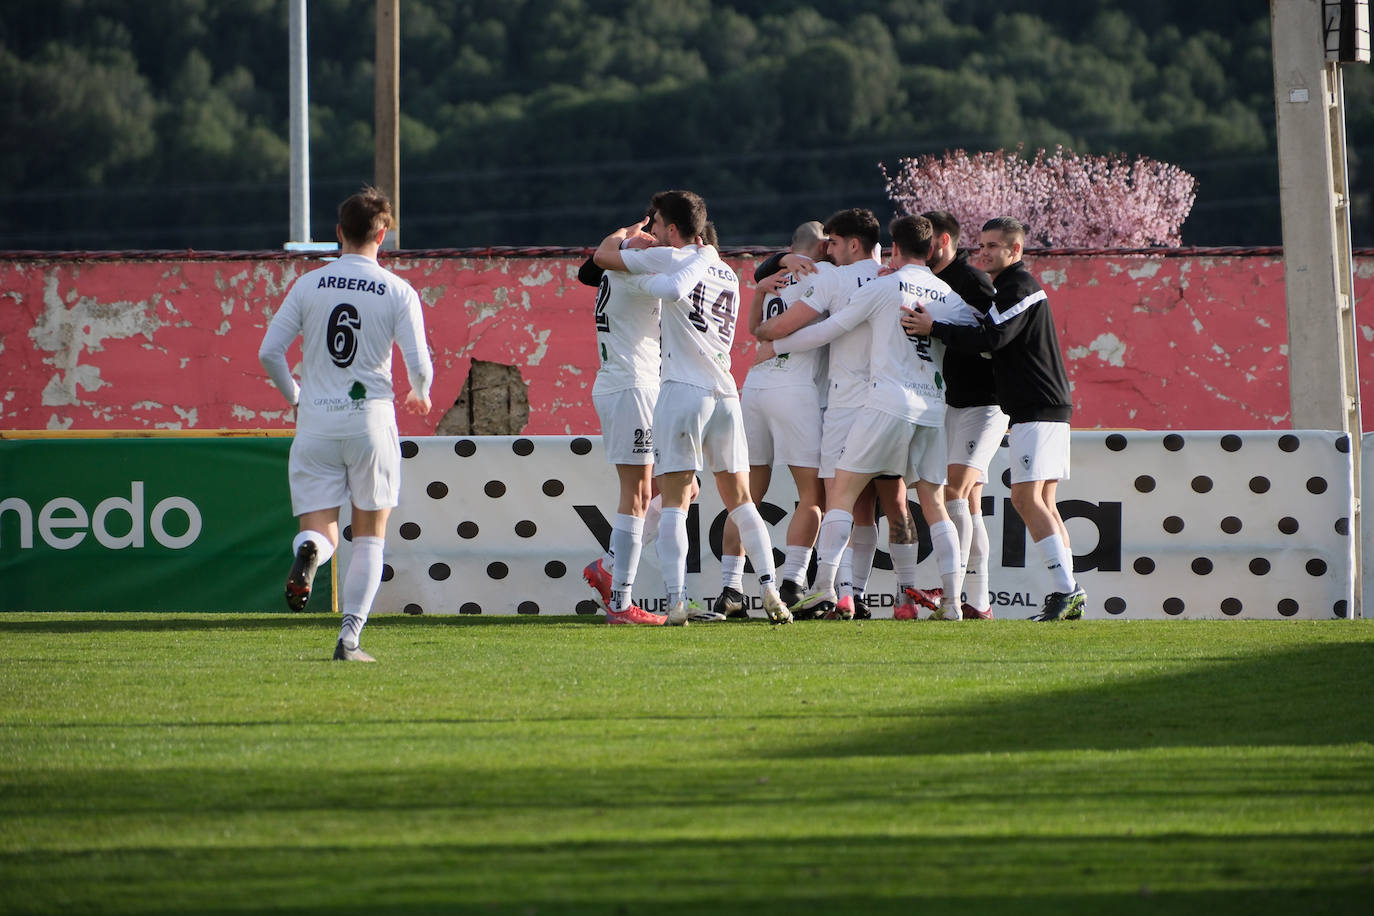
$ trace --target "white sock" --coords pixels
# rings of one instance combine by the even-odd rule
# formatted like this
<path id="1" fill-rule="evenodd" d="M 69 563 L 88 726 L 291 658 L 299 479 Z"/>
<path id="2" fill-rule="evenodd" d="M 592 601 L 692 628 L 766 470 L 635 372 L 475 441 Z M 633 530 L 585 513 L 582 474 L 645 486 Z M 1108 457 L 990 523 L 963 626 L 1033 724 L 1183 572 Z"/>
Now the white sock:
<path id="1" fill-rule="evenodd" d="M 334 546 L 323 533 L 312 530 L 304 530 L 297 534 L 292 543 L 292 552 L 293 558 L 303 543 L 310 541 L 316 545 L 317 551 L 317 568 L 324 565 L 332 556 L 335 550 Z"/>
<path id="2" fill-rule="evenodd" d="M 742 590 L 742 579 L 746 558 L 742 555 L 727 555 L 721 557 L 722 583 L 722 588 L 731 588 L 737 591 Z"/>
<path id="3" fill-rule="evenodd" d="M 853 548 L 849 545 L 842 553 L 838 566 L 835 589 L 838 597 L 852 597 L 855 593 L 853 582 Z M 851 543 L 853 538 L 854 528 L 851 532 Z"/>
<path id="4" fill-rule="evenodd" d="M 1072 559 L 1066 546 L 1059 535 L 1055 533 L 1034 544 L 1048 570 L 1052 580 L 1051 591 L 1065 593 L 1073 592 L 1075 586 L 1072 570 Z"/>
<path id="5" fill-rule="evenodd" d="M 916 587 L 919 544 L 902 544 L 890 543 L 889 548 L 896 576 L 898 591 L 908 587 Z"/>
<path id="6" fill-rule="evenodd" d="M 852 558 L 852 580 L 854 592 L 861 595 L 865 592 L 867 581 L 871 573 L 878 542 L 878 529 L 876 525 L 854 525 L 850 537 L 850 545 L 853 551 Z"/>
<path id="7" fill-rule="evenodd" d="M 947 500 L 945 504 L 948 515 L 956 530 L 960 551 L 961 563 L 967 567 L 970 552 L 972 532 L 972 518 L 967 498 L 966 499 Z"/>
<path id="8" fill-rule="evenodd" d="M 977 610 L 988 610 L 990 605 L 988 566 L 990 548 L 988 535 L 982 514 L 971 515 L 972 526 L 971 548 L 968 555 L 964 586 L 968 603 Z"/>
<path id="9" fill-rule="evenodd" d="M 614 560 L 612 578 L 612 608 L 617 611 L 624 610 L 631 602 L 631 593 L 641 553 L 641 540 L 644 522 L 640 517 L 624 514 L 617 514 L 610 538 Z"/>
<path id="10" fill-rule="evenodd" d="M 360 633 L 370 613 L 372 604 L 380 585 L 383 563 L 384 539 L 380 537 L 355 537 L 349 565 L 341 590 L 341 610 L 344 615 L 340 635 L 345 647 L 350 649 L 357 648 Z"/>
<path id="11" fill-rule="evenodd" d="M 738 527 L 741 541 L 747 556 L 752 562 L 760 584 L 766 588 L 775 586 L 776 571 L 773 556 L 773 547 L 767 526 L 755 505 L 751 502 L 745 502 L 729 513 L 729 517 Z"/>
<path id="12" fill-rule="evenodd" d="M 853 515 L 847 511 L 836 509 L 826 510 L 820 526 L 817 543 L 818 561 L 816 582 L 813 591 L 833 591 L 840 561 L 849 541 L 853 527 Z"/>
<path id="13" fill-rule="evenodd" d="M 957 606 L 961 597 L 964 574 L 960 554 L 960 545 L 954 523 L 948 519 L 931 525 L 929 529 L 932 546 L 941 578 L 943 595 L 953 601 Z"/>
<path id="14" fill-rule="evenodd" d="M 812 552 L 812 548 L 808 546 L 786 545 L 786 560 L 782 573 L 782 578 L 804 586 L 806 582 L 806 575 Z"/>
<path id="15" fill-rule="evenodd" d="M 643 531 L 641 541 L 641 548 L 646 548 L 655 542 L 658 536 L 662 509 L 662 494 L 653 496 L 648 505 L 643 522 Z"/>
<path id="16" fill-rule="evenodd" d="M 685 597 L 686 562 L 688 549 L 687 510 L 675 508 L 663 508 L 660 525 L 657 549 L 666 592 L 670 606 Z"/>

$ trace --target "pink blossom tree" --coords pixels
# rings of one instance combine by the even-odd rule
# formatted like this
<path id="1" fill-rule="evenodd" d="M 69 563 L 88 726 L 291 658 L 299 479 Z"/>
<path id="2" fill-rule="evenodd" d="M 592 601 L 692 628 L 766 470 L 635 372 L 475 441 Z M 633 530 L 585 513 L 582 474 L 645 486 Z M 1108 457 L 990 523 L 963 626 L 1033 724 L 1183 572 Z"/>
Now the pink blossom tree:
<path id="1" fill-rule="evenodd" d="M 1042 149 L 1026 160 L 1019 145 L 1015 151 L 978 152 L 971 155 L 963 150 L 900 160 L 896 174 L 890 175 L 881 163 L 888 197 L 901 214 L 940 210 L 952 212 L 967 232 L 998 216 L 1013 216 L 1028 225 L 1027 245 L 1038 247 L 1123 247 L 1178 246 L 1181 242 L 1180 229 L 1196 198 L 1196 178 L 1174 165 L 1139 156 L 1132 161 L 1121 155 L 1081 156 L 1058 146 L 1052 155 Z"/>

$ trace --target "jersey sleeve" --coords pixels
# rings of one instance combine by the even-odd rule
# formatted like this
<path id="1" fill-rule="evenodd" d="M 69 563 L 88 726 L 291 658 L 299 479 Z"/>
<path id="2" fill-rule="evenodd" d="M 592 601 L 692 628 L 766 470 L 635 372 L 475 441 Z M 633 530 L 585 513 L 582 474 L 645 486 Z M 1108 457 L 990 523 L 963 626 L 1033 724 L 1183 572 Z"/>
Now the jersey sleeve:
<path id="1" fill-rule="evenodd" d="M 678 269 L 677 256 L 679 249 L 663 246 L 642 249 L 625 249 L 620 252 L 627 271 L 637 274 L 673 273 Z"/>
<path id="2" fill-rule="evenodd" d="M 433 378 L 433 365 L 426 340 L 420 300 L 413 288 L 406 283 L 403 287 L 405 294 L 396 327 L 396 340 L 405 363 L 411 388 L 422 397 L 428 398 Z"/>
<path id="3" fill-rule="evenodd" d="M 1047 298 L 1043 290 L 1025 291 L 1009 290 L 1005 292 L 999 289 L 993 307 L 973 325 L 961 325 L 950 321 L 936 320 L 931 329 L 931 335 L 957 350 L 976 352 L 991 352 L 1005 347 L 1021 334 L 1034 307 Z"/>
<path id="4" fill-rule="evenodd" d="M 288 293 L 281 306 L 270 321 L 259 350 L 259 360 L 273 383 L 291 405 L 295 405 L 299 402 L 300 387 L 290 372 L 286 357 L 287 348 L 302 331 L 301 286 L 298 280 Z"/>
<path id="5" fill-rule="evenodd" d="M 636 275 L 631 278 L 649 295 L 662 300 L 671 301 L 686 297 L 705 275 L 708 259 L 699 253 L 680 264 L 674 273 L 658 273 L 651 275 Z"/>
<path id="6" fill-rule="evenodd" d="M 862 324 L 868 317 L 872 308 L 859 299 L 868 287 L 863 287 L 856 291 L 849 306 L 832 313 L 823 320 L 803 327 L 791 334 L 773 342 L 773 351 L 779 355 L 815 349 L 829 343 Z"/>

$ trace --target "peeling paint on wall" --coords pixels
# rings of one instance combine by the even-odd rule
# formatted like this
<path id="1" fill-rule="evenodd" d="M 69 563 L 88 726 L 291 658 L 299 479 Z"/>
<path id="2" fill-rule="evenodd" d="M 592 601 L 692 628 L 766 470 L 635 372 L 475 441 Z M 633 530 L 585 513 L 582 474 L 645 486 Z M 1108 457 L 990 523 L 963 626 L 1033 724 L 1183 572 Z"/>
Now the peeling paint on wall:
<path id="1" fill-rule="evenodd" d="M 290 428 L 289 413 L 255 356 L 265 327 L 292 282 L 320 262 L 304 259 L 263 261 L 87 262 L 33 260 L 0 262 L 0 429 Z M 1048 290 L 1073 385 L 1076 428 L 1262 429 L 1285 425 L 1289 414 L 1283 266 L 1278 258 L 1054 257 L 1029 260 Z M 419 290 L 436 368 L 435 405 L 454 404 L 475 360 L 519 366 L 529 389 L 528 434 L 585 434 L 599 431 L 589 395 L 597 367 L 592 316 L 595 291 L 576 283 L 577 258 L 402 259 L 385 263 Z M 397 419 L 404 435 L 432 434 L 442 412 L 437 409 L 425 420 L 402 412 Z M 1355 301 L 1363 304 L 1374 287 L 1374 259 L 1358 260 Z M 748 332 L 736 333 L 735 374 L 742 381 L 754 346 Z M 1362 368 L 1374 352 L 1374 314 L 1358 324 Z M 1373 371 L 1362 372 L 1364 403 L 1374 403 Z M 732 261 L 742 278 L 752 276 L 752 261 Z M 398 355 L 394 372 L 403 393 L 406 382 Z M 299 350 L 293 346 L 287 362 L 299 364 Z"/>

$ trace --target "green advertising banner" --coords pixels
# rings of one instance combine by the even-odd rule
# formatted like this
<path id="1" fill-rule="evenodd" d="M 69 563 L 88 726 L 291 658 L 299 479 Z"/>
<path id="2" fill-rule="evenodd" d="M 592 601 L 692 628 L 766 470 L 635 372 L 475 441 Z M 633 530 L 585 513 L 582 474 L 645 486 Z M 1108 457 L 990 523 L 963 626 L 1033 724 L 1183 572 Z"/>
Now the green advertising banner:
<path id="1" fill-rule="evenodd" d="M 296 530 L 287 486 L 287 460 L 291 439 L 262 437 L 180 438 L 72 438 L 0 439 L 0 611 L 285 611 L 283 584 L 291 562 L 290 542 Z M 331 608 L 328 567 L 319 574 L 311 609 Z"/>

